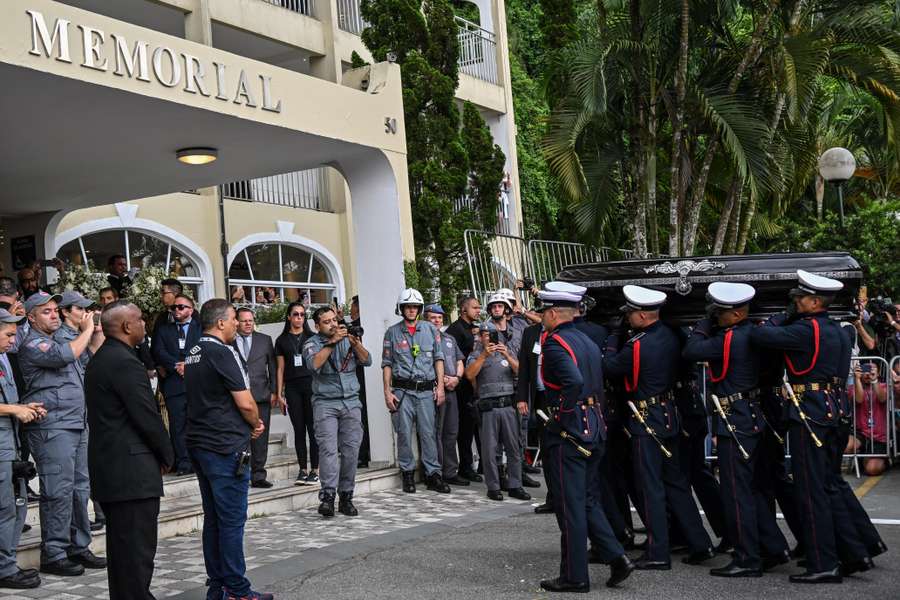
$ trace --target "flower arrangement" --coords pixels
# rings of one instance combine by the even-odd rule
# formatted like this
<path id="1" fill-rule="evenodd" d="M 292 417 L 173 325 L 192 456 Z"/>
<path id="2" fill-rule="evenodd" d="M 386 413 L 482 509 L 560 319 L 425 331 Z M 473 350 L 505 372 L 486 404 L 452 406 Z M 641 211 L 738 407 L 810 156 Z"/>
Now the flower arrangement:
<path id="1" fill-rule="evenodd" d="M 146 317 L 158 314 L 164 309 L 161 298 L 160 290 L 161 282 L 171 276 L 163 268 L 156 266 L 142 268 L 134 277 L 128 289 L 127 299 L 139 307 Z M 190 290 L 186 288 L 184 293 L 189 296 Z"/>
<path id="2" fill-rule="evenodd" d="M 99 291 L 109 285 L 105 275 L 92 269 L 92 264 L 86 266 L 78 265 L 70 265 L 60 273 L 57 281 L 53 288 L 54 293 L 62 294 L 67 291 L 76 291 L 85 297 L 92 300 L 97 301 L 99 297 Z"/>

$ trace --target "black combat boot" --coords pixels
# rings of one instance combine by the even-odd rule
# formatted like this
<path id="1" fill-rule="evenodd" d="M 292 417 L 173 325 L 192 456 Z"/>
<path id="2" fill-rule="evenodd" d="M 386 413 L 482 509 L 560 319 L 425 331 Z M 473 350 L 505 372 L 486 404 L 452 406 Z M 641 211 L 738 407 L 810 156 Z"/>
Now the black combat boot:
<path id="1" fill-rule="evenodd" d="M 407 493 L 416 493 L 415 479 L 414 471 L 401 471 L 403 484 L 403 491 Z"/>
<path id="2" fill-rule="evenodd" d="M 339 512 L 347 516 L 358 516 L 358 511 L 352 502 L 353 492 L 339 492 Z"/>
<path id="3" fill-rule="evenodd" d="M 450 493 L 451 489 L 447 483 L 443 481 L 442 475 L 436 472 L 426 477 L 426 483 L 427 489 L 441 493 Z"/>
<path id="4" fill-rule="evenodd" d="M 320 504 L 317 512 L 324 517 L 329 518 L 334 516 L 335 512 L 334 504 L 335 500 L 335 495 L 333 491 L 323 491 L 320 494 Z"/>

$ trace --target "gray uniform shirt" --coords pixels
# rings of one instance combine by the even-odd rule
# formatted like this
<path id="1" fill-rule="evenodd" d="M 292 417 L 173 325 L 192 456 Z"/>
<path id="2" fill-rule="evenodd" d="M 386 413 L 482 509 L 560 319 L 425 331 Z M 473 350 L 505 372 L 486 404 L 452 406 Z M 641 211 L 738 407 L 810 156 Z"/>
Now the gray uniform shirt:
<path id="1" fill-rule="evenodd" d="M 442 344 L 443 336 L 429 321 L 417 321 L 414 335 L 410 334 L 404 321 L 400 321 L 386 330 L 383 342 L 382 367 L 391 367 L 393 378 L 421 381 L 432 381 L 436 379 L 434 364 L 438 361 L 444 361 L 444 353 Z"/>
<path id="2" fill-rule="evenodd" d="M 32 328 L 18 350 L 19 362 L 26 389 L 23 403 L 37 402 L 43 403 L 48 413 L 44 419 L 27 424 L 27 428 L 46 429 L 65 429 L 80 430 L 86 428 L 86 418 L 83 379 L 83 367 L 80 361 L 76 359 L 68 343 L 60 343 L 51 337 Z"/>
<path id="3" fill-rule="evenodd" d="M 11 461 L 16 460 L 16 449 L 14 417 L 8 416 L 0 416 L 0 461 Z M 0 386 L 3 396 L 0 401 L 10 404 L 19 404 L 19 399 L 17 390 L 11 369 L 7 357 L 0 357 Z"/>
<path id="4" fill-rule="evenodd" d="M 494 352 L 487 357 L 476 379 L 477 385 L 477 392 L 479 399 L 487 399 L 514 395 L 515 389 L 516 377 L 508 360 L 498 352 Z M 485 351 L 479 342 L 467 359 L 466 366 L 470 365 Z M 519 350 L 513 350 L 510 346 L 510 352 L 514 357 Z"/>
<path id="5" fill-rule="evenodd" d="M 443 346 L 444 362 L 444 376 L 455 376 L 462 377 L 464 373 L 456 373 L 457 362 L 462 360 L 464 367 L 466 359 L 459 348 L 454 337 L 442 333 L 441 342 Z"/>
<path id="6" fill-rule="evenodd" d="M 313 357 L 325 347 L 328 338 L 316 334 L 308 339 L 303 348 L 303 354 L 304 362 L 309 370 L 313 372 L 312 385 L 313 394 L 312 398 L 313 402 L 327 402 L 342 403 L 349 408 L 361 406 L 359 398 L 360 387 L 356 372 L 357 366 L 368 366 L 372 364 L 371 357 L 365 362 L 358 361 L 349 341 L 345 338 L 336 344 L 329 357 L 318 369 L 314 368 Z"/>

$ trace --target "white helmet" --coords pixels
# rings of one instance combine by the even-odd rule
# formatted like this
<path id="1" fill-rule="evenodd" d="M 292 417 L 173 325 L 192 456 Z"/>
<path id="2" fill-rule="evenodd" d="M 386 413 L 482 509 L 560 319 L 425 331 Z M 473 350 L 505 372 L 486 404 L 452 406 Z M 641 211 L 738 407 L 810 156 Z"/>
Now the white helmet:
<path id="1" fill-rule="evenodd" d="M 488 310 L 492 304 L 496 303 L 500 303 L 505 304 L 510 311 L 514 310 L 512 304 L 509 298 L 505 295 L 501 293 L 502 290 L 494 293 L 490 295 L 488 299 L 487 304 Z"/>
<path id="2" fill-rule="evenodd" d="M 396 306 L 396 315 L 402 315 L 402 307 L 405 305 L 416 305 L 420 307 L 420 313 L 424 303 L 422 295 L 418 290 L 411 288 L 407 288 L 402 291 L 398 298 Z"/>
<path id="3" fill-rule="evenodd" d="M 499 288 L 495 293 L 495 295 L 503 296 L 508 300 L 511 305 L 513 305 L 517 302 L 517 298 L 515 293 L 512 289 L 506 288 Z"/>

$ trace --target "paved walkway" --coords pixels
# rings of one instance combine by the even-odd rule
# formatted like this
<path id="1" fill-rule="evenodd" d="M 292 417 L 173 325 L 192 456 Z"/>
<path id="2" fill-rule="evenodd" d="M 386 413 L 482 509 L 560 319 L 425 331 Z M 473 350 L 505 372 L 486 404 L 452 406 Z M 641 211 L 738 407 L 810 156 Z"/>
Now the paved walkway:
<path id="1" fill-rule="evenodd" d="M 279 600 L 319 597 L 354 600 L 364 597 L 396 600 L 428 598 L 524 598 L 547 597 L 536 585 L 541 578 L 554 575 L 558 564 L 558 530 L 553 517 L 532 515 L 531 504 L 509 499 L 500 503 L 486 499 L 483 484 L 454 490 L 449 496 L 421 490 L 413 496 L 394 490 L 357 498 L 360 517 L 323 520 L 313 508 L 250 520 L 247 527 L 246 550 L 248 573 L 257 588 L 276 592 Z M 761 596 L 821 599 L 855 597 L 895 598 L 900 565 L 896 565 L 900 539 L 900 468 L 877 480 L 848 478 L 864 495 L 863 500 L 892 551 L 876 560 L 878 568 L 841 586 L 798 588 L 787 583 L 787 574 L 798 571 L 794 565 L 782 567 L 762 579 L 734 581 L 708 577 L 705 570 L 728 561 L 722 556 L 705 567 L 685 567 L 674 557 L 672 572 L 638 573 L 619 590 L 606 590 L 602 585 L 608 570 L 602 566 L 591 567 L 595 593 L 623 599 L 652 597 L 683 598 L 757 598 Z M 153 590 L 157 598 L 196 600 L 205 598 L 205 574 L 199 533 L 160 541 Z M 75 578 L 44 577 L 44 585 L 33 591 L 0 591 L 0 598 L 109 599 L 105 571 L 100 570 Z M 543 498 L 544 490 L 536 490 L 535 499 Z"/>

